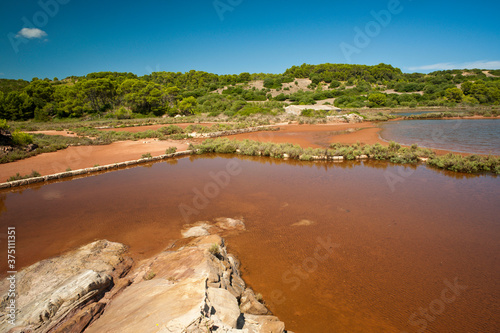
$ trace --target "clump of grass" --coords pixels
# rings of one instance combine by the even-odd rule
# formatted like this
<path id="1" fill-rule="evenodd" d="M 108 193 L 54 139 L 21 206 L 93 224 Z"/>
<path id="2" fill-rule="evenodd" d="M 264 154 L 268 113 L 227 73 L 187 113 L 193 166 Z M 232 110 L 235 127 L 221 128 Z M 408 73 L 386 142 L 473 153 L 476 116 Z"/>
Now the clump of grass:
<path id="1" fill-rule="evenodd" d="M 16 173 L 16 175 L 15 176 L 11 176 L 8 180 L 9 181 L 13 181 L 25 179 L 37 177 L 40 177 L 41 175 L 40 173 L 34 170 L 32 170 L 32 171 L 30 174 L 22 176 L 20 173 Z"/>
<path id="2" fill-rule="evenodd" d="M 153 271 L 151 270 L 142 278 L 147 281 L 149 280 L 152 280 L 156 275 L 157 274 Z"/>
<path id="3" fill-rule="evenodd" d="M 177 151 L 177 147 L 170 147 L 166 149 L 165 154 L 172 154 L 176 152 Z"/>
<path id="4" fill-rule="evenodd" d="M 209 252 L 213 255 L 217 257 L 219 257 L 221 253 L 220 248 L 218 244 L 214 243 L 214 245 L 213 243 L 209 249 Z"/>
<path id="5" fill-rule="evenodd" d="M 152 157 L 151 153 L 147 152 L 148 153 L 142 154 L 141 158 L 144 159 L 148 159 L 152 158 Z"/>
<path id="6" fill-rule="evenodd" d="M 489 172 L 500 174 L 500 157 L 490 156 L 480 156 L 476 155 L 464 156 L 449 153 L 443 156 L 435 156 L 427 161 L 428 164 L 435 167 L 451 171 L 468 173 Z"/>
<path id="7" fill-rule="evenodd" d="M 69 166 L 66 170 L 67 172 L 72 171 L 72 170 Z"/>

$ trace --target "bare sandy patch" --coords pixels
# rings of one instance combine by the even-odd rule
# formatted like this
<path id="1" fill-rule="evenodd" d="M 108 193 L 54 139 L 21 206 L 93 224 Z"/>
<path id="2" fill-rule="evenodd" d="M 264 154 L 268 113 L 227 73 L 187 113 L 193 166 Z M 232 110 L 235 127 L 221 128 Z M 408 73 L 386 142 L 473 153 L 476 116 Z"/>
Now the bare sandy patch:
<path id="1" fill-rule="evenodd" d="M 228 136 L 228 138 L 236 140 L 243 140 L 247 139 L 262 142 L 287 143 L 297 144 L 304 148 L 310 147 L 313 148 L 326 148 L 332 143 L 337 142 L 347 144 L 353 144 L 358 142 L 366 144 L 372 144 L 379 143 L 387 146 L 387 142 L 381 140 L 378 134 L 380 129 L 370 122 L 362 122 L 364 123 L 348 124 L 344 123 L 328 124 L 305 125 L 291 124 L 279 126 L 280 131 L 247 133 Z"/>
<path id="2" fill-rule="evenodd" d="M 26 133 L 33 134 L 39 134 L 52 135 L 56 136 L 57 135 L 67 137 L 78 137 L 78 135 L 70 131 L 60 131 L 52 130 L 49 130 L 45 131 L 29 131 Z"/>
<path id="3" fill-rule="evenodd" d="M 154 139 L 149 140 L 133 141 L 121 141 L 112 143 L 108 145 L 96 146 L 73 146 L 66 149 L 55 152 L 42 154 L 26 159 L 4 164 L 0 164 L 0 181 L 4 181 L 17 173 L 24 175 L 29 174 L 34 170 L 38 171 L 40 174 L 45 175 L 63 172 L 69 169 L 74 170 L 92 167 L 96 165 L 104 165 L 140 159 L 142 154 L 149 153 L 153 156 L 158 156 L 164 154 L 167 148 L 176 146 L 178 151 L 182 151 L 188 148 L 189 141 L 185 140 L 180 141 L 172 140 L 161 141 Z"/>

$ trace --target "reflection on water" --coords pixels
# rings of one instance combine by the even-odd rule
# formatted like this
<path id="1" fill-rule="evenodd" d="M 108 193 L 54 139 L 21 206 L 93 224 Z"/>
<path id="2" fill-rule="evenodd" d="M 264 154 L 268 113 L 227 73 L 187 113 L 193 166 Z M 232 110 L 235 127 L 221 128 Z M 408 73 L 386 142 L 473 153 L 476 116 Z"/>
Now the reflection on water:
<path id="1" fill-rule="evenodd" d="M 454 119 L 452 120 L 413 120 L 389 122 L 381 124 L 382 130 L 380 135 L 385 140 L 392 140 L 403 144 L 410 145 L 414 143 L 424 147 L 462 152 L 484 154 L 500 155 L 500 120 L 496 119 Z"/>
<path id="2" fill-rule="evenodd" d="M 0 218 L 2 231 L 9 225 L 16 225 L 19 265 L 26 265 L 96 239 L 105 239 L 126 243 L 135 259 L 147 257 L 167 247 L 171 241 L 180 237 L 180 231 L 185 222 L 179 210 L 180 204 L 193 206 L 193 198 L 215 180 L 212 176 L 226 169 L 230 161 L 242 169 L 215 195 L 207 196 L 208 204 L 198 209 L 192 220 L 210 220 L 216 217 L 244 217 L 248 232 L 228 238 L 229 249 L 242 259 L 244 277 L 248 284 L 260 292 L 273 312 L 286 322 L 289 330 L 299 332 L 416 332 L 425 322 L 428 332 L 500 332 L 500 268 L 498 264 L 500 249 L 500 228 L 499 215 L 500 179 L 492 176 L 476 176 L 458 179 L 422 166 L 403 167 L 382 162 L 308 163 L 267 158 L 247 157 L 237 158 L 212 155 L 183 158 L 170 163 L 162 162 L 75 180 L 27 188 L 22 191 L 3 191 L 5 210 Z M 454 283 L 456 277 L 458 284 L 468 287 L 446 304 L 439 301 L 447 282 Z M 397 184 L 390 186 L 390 174 L 399 176 Z M 422 317 L 419 309 L 428 309 L 430 317 Z M 447 301 L 454 296 L 446 292 Z"/>

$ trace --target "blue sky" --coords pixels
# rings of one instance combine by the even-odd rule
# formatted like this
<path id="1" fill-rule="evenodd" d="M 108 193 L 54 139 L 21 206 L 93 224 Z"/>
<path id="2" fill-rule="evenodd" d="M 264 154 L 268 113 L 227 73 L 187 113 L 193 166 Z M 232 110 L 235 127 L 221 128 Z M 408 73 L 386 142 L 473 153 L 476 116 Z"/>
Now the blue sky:
<path id="1" fill-rule="evenodd" d="M 425 0 L 349 1 L 277 1 L 245 0 L 141 1 L 47 0 L 33 1 L 2 1 L 0 8 L 0 78 L 64 78 L 71 75 L 85 75 L 91 72 L 106 71 L 132 72 L 140 76 L 155 71 L 185 72 L 193 69 L 222 74 L 237 74 L 243 72 L 282 73 L 286 68 L 304 63 L 351 63 L 372 65 L 384 62 L 400 68 L 405 72 L 427 72 L 440 69 L 461 68 L 500 68 L 500 1 L 430 1 Z"/>

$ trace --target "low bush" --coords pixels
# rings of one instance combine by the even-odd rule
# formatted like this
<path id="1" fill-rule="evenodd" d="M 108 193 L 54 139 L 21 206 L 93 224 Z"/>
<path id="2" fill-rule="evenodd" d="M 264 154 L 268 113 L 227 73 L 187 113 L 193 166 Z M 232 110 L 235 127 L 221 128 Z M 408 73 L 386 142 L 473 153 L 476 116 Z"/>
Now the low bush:
<path id="1" fill-rule="evenodd" d="M 34 143 L 33 142 L 33 136 L 27 133 L 21 132 L 17 130 L 12 133 L 12 137 L 13 143 L 16 145 L 23 146 Z"/>
<path id="2" fill-rule="evenodd" d="M 176 152 L 177 151 L 177 147 L 170 147 L 166 149 L 165 154 L 172 154 Z"/>
<path id="3" fill-rule="evenodd" d="M 217 257 L 219 257 L 221 253 L 220 248 L 218 244 L 214 243 L 214 245 L 213 243 L 209 249 L 209 252 L 213 255 Z"/>
<path id="4" fill-rule="evenodd" d="M 0 119 L 0 129 L 7 130 L 11 127 L 7 124 L 7 120 L 3 119 Z"/>
<path id="5" fill-rule="evenodd" d="M 39 177 L 42 175 L 33 169 L 32 172 L 30 174 L 26 175 L 23 176 L 18 173 L 17 172 L 15 176 L 11 176 L 7 181 L 13 181 L 25 179 Z"/>

